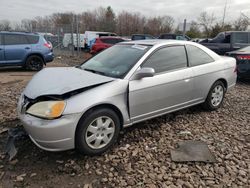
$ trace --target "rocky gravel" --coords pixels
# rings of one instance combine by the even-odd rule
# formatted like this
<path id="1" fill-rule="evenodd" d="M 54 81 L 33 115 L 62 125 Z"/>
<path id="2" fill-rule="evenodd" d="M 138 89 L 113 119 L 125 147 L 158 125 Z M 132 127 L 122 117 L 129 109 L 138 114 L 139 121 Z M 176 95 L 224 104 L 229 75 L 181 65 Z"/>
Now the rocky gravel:
<path id="1" fill-rule="evenodd" d="M 18 150 L 18 154 L 12 161 L 8 161 L 7 157 L 3 151 L 5 142 L 7 137 L 7 133 L 3 131 L 0 135 L 0 187 L 116 187 L 188 187 L 250 187 L 250 82 L 238 82 L 234 90 L 227 94 L 223 105 L 219 110 L 211 112 L 204 111 L 200 106 L 197 106 L 137 124 L 127 129 L 123 130 L 117 143 L 107 152 L 100 156 L 90 157 L 81 155 L 73 150 L 64 152 L 54 153 L 44 151 L 39 149 L 28 139 L 17 143 Z M 17 119 L 15 110 L 18 97 L 27 82 L 31 77 L 33 73 L 27 72 L 23 73 L 17 72 L 7 73 L 17 75 L 26 74 L 25 80 L 22 76 L 17 76 L 1 83 L 0 96 L 0 130 L 12 127 L 21 126 L 21 124 Z M 176 148 L 178 142 L 186 140 L 200 140 L 207 143 L 211 151 L 216 156 L 217 163 L 188 162 L 184 163 L 176 163 L 171 161 L 170 150 Z M 6 73 L 0 72 L 0 76 Z"/>

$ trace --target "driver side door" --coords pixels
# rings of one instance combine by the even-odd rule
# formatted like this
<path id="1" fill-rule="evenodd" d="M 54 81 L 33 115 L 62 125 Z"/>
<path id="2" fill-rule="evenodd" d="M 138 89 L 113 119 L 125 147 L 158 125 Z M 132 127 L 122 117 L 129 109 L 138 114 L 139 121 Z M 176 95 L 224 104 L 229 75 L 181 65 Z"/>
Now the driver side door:
<path id="1" fill-rule="evenodd" d="M 192 70 L 188 67 L 187 58 L 184 46 L 177 45 L 179 46 L 170 46 L 161 48 L 152 53 L 149 57 L 140 67 L 149 67 L 154 68 L 156 74 L 152 77 L 147 77 L 137 80 L 130 80 L 129 85 L 129 108 L 131 120 L 134 123 L 170 112 L 192 104 L 193 96 L 192 92 L 194 87 L 193 85 Z"/>

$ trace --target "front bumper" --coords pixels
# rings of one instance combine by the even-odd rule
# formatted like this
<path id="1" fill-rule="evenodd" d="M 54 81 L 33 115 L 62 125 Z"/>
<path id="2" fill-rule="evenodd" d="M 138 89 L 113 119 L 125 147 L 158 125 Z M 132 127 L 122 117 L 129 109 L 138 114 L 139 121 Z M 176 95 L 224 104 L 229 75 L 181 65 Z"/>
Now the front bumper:
<path id="1" fill-rule="evenodd" d="M 51 120 L 47 120 L 39 118 L 26 114 L 19 114 L 19 117 L 22 122 L 25 129 L 29 135 L 32 141 L 40 148 L 44 150 L 51 151 L 62 151 L 71 149 L 75 148 L 75 132 L 78 121 L 80 118 L 80 114 L 77 114 L 65 115 L 57 119 Z"/>

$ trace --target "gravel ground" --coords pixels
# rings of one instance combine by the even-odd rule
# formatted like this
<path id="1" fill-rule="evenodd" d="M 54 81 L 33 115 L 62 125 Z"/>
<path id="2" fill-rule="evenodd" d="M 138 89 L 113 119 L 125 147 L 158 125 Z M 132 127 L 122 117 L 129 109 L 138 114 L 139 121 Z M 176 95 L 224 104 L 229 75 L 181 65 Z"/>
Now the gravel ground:
<path id="1" fill-rule="evenodd" d="M 0 133 L 0 187 L 117 187 L 232 187 L 250 187 L 250 86 L 250 82 L 239 82 L 236 86 L 234 90 L 227 94 L 223 105 L 218 111 L 210 112 L 206 112 L 199 106 L 197 106 L 147 121 L 143 122 L 124 130 L 121 134 L 117 144 L 107 152 L 101 156 L 90 157 L 81 155 L 73 151 L 54 153 L 44 151 L 39 149 L 28 139 L 20 141 L 16 144 L 19 149 L 18 154 L 15 159 L 9 162 L 3 151 L 7 136 L 6 132 Z M 0 70 L 0 131 L 2 132 L 7 128 L 21 126 L 16 116 L 16 105 L 18 96 L 34 73 L 12 69 Z M 207 143 L 210 149 L 215 156 L 218 162 L 211 164 L 199 162 L 177 163 L 172 162 L 170 156 L 170 150 L 176 147 L 177 143 L 184 140 L 201 140 Z M 67 64 L 74 65 L 79 63 L 79 60 L 62 56 L 49 66 L 61 66 Z M 182 131 L 188 131 L 192 134 L 178 134 Z"/>

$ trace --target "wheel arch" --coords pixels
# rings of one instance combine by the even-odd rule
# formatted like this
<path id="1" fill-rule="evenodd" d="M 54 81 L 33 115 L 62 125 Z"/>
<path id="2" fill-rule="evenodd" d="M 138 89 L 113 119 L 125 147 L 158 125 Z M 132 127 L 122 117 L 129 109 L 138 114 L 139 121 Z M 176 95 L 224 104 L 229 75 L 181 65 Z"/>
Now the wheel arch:
<path id="1" fill-rule="evenodd" d="M 217 82 L 217 81 L 221 81 L 223 84 L 227 92 L 228 85 L 227 81 L 225 80 L 227 79 L 221 78 L 217 80 L 213 83 L 213 84 Z"/>
<path id="2" fill-rule="evenodd" d="M 31 53 L 30 55 L 29 53 L 25 59 L 25 63 L 24 61 L 25 65 L 29 57 L 34 56 L 40 56 L 38 57 L 42 58 L 44 65 L 46 65 L 45 60 L 43 55 L 39 53 Z"/>
<path id="3" fill-rule="evenodd" d="M 106 103 L 102 103 L 104 104 L 99 104 L 95 106 L 93 106 L 84 112 L 79 120 L 77 124 L 76 130 L 76 132 L 79 124 L 79 123 L 82 119 L 83 118 L 84 118 L 86 114 L 96 109 L 101 108 L 108 108 L 114 111 L 118 116 L 120 123 L 120 127 L 121 131 L 123 129 L 124 119 L 122 113 L 118 107 L 112 104 Z"/>

